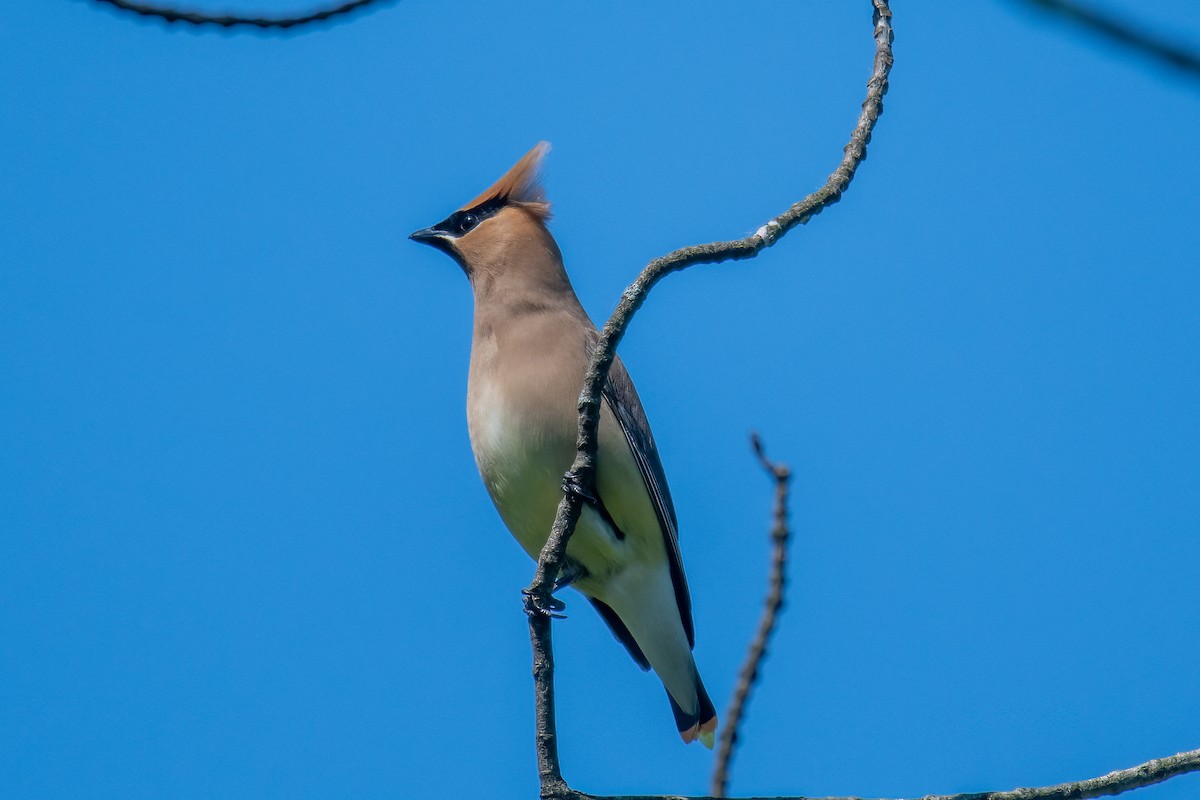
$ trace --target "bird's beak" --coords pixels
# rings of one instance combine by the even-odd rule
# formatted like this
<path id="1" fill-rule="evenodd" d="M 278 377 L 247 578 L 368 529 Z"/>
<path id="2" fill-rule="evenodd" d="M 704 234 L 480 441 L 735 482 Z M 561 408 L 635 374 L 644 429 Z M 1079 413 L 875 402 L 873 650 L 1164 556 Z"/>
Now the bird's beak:
<path id="1" fill-rule="evenodd" d="M 461 257 L 453 244 L 453 237 L 439 225 L 416 231 L 409 235 L 410 240 L 428 245 L 445 253 L 461 263 Z"/>
<path id="2" fill-rule="evenodd" d="M 445 232 L 440 230 L 435 227 L 431 227 L 416 231 L 410 234 L 408 238 L 411 240 L 436 246 L 435 242 L 444 241 L 445 236 Z"/>

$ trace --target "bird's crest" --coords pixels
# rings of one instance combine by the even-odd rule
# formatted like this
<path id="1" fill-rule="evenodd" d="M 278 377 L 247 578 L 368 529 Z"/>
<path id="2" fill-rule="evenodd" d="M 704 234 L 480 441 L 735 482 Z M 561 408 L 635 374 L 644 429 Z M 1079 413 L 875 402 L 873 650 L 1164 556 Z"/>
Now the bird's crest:
<path id="1" fill-rule="evenodd" d="M 550 143 L 543 141 L 537 144 L 492 185 L 460 210 L 470 210 L 488 202 L 507 203 L 519 206 L 529 211 L 542 220 L 548 219 L 551 211 L 550 203 L 546 200 L 540 174 L 543 160 L 550 149 Z"/>

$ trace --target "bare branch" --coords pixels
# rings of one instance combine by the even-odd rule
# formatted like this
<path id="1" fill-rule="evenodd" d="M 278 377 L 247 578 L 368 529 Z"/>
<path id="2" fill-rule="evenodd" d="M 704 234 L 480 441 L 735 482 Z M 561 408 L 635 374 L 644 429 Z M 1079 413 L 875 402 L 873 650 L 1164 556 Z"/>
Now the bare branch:
<path id="1" fill-rule="evenodd" d="M 109 5 L 120 10 L 147 17 L 156 18 L 169 23 L 179 22 L 197 26 L 214 25 L 226 28 L 243 27 L 284 30 L 321 22 L 363 10 L 372 5 L 381 5 L 395 0 L 350 0 L 337 5 L 296 16 L 278 17 L 256 17 L 236 15 L 213 15 L 167 7 L 151 5 L 125 0 L 93 0 L 93 2 Z"/>
<path id="2" fill-rule="evenodd" d="M 541 797 L 570 797 L 572 791 L 562 777 L 557 747 L 556 721 L 554 691 L 554 665 L 550 615 L 535 612 L 527 614 L 533 653 L 533 674 L 535 685 L 536 751 Z"/>
<path id="3" fill-rule="evenodd" d="M 761 440 L 757 433 L 752 433 L 751 440 L 753 450 L 763 468 L 773 478 L 775 485 L 774 521 L 771 533 L 773 548 L 767 593 L 762 614 L 755 637 L 750 645 L 736 685 L 729 709 L 725 716 L 714 766 L 710 791 L 714 797 L 726 797 L 729 768 L 736 745 L 744 710 L 758 677 L 760 666 L 765 657 L 768 641 L 775 627 L 778 615 L 784 603 L 785 575 L 790 534 L 787 520 L 790 471 L 786 465 L 773 463 L 766 457 Z"/>
<path id="4" fill-rule="evenodd" d="M 579 400 L 579 427 L 576 459 L 564 479 L 564 487 L 576 486 L 589 493 L 594 491 L 601 390 L 618 345 L 637 309 L 642 305 L 654 285 L 667 275 L 700 263 L 717 263 L 754 257 L 794 227 L 804 223 L 841 198 L 866 154 L 866 147 L 881 112 L 892 61 L 891 12 L 887 0 L 872 0 L 875 53 L 863 108 L 837 168 L 822 187 L 762 226 L 750 237 L 683 248 L 651 261 L 623 294 L 620 303 L 601 331 Z M 534 578 L 525 593 L 534 658 L 536 705 L 536 743 L 542 794 L 549 797 L 570 789 L 562 779 L 557 754 L 552 690 L 543 685 L 554 676 L 547 617 L 554 605 L 551 595 L 553 582 L 560 571 L 569 537 L 573 532 L 582 508 L 581 492 L 566 490 L 557 510 L 555 521 L 539 559 Z"/>
<path id="5" fill-rule="evenodd" d="M 887 77 L 892 64 L 890 11 L 887 0 L 873 0 L 876 48 L 873 74 L 868 82 L 868 93 L 860 116 L 839 166 L 822 187 L 765 224 L 749 237 L 682 248 L 652 261 L 625 291 L 618 306 L 601 331 L 579 400 L 580 425 L 577 443 L 577 456 L 567 477 L 568 481 L 581 483 L 588 490 L 594 487 L 596 452 L 601 389 L 614 357 L 616 347 L 634 315 L 654 286 L 667 275 L 698 264 L 750 258 L 774 243 L 795 226 L 804 223 L 840 199 L 865 155 L 871 132 L 882 110 L 882 99 L 887 90 Z M 541 553 L 534 580 L 527 591 L 530 595 L 547 594 L 561 567 L 565 546 L 581 511 L 582 501 L 577 492 L 565 492 L 549 538 Z"/>
<path id="6" fill-rule="evenodd" d="M 1118 794 L 1156 784 L 1187 773 L 1200 771 L 1200 749 L 1158 759 L 1092 779 L 1037 788 L 1021 788 L 1005 791 L 924 796 L 921 800 L 1082 800 Z M 599 796 L 568 790 L 562 793 L 543 795 L 554 800 L 718 800 L 711 797 L 685 797 L 673 795 L 648 796 L 644 795 Z M 796 797 L 748 798 L 744 800 L 862 800 L 855 797 L 838 797 L 814 798 L 795 796 Z"/>
<path id="7" fill-rule="evenodd" d="M 1022 0 L 1027 3 L 1075 23 L 1085 29 L 1110 41 L 1182 72 L 1190 78 L 1200 80 L 1200 51 L 1195 47 L 1169 42 L 1155 35 L 1139 29 L 1129 22 L 1090 6 L 1067 0 Z"/>

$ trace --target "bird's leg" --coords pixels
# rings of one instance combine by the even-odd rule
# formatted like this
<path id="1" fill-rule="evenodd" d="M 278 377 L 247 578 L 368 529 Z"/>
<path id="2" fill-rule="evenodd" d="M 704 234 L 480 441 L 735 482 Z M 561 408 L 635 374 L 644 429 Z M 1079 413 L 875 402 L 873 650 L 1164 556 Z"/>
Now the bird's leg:
<path id="1" fill-rule="evenodd" d="M 573 471 L 568 471 L 564 476 L 561 486 L 563 492 L 569 494 L 573 494 L 577 496 L 586 503 L 593 506 L 598 506 L 600 502 L 599 498 L 585 487 L 579 475 Z"/>
<path id="2" fill-rule="evenodd" d="M 534 592 L 528 589 L 523 590 L 525 610 L 528 615 L 539 614 L 555 618 L 565 618 L 560 612 L 565 609 L 565 602 L 553 597 L 553 593 L 573 583 L 588 574 L 579 562 L 565 556 L 563 563 L 549 593 Z M 562 482 L 562 490 L 566 493 L 575 495 L 594 508 L 603 508 L 602 503 L 596 495 L 586 489 L 577 474 L 573 471 L 566 474 Z"/>
<path id="3" fill-rule="evenodd" d="M 558 613 L 565 609 L 565 603 L 546 592 L 536 591 L 526 588 L 521 591 L 524 598 L 524 609 L 527 615 L 532 616 L 538 615 L 552 618 L 563 619 L 565 615 Z"/>
<path id="4" fill-rule="evenodd" d="M 574 559 L 566 558 L 562 567 L 549 593 L 537 593 L 527 589 L 523 590 L 525 610 L 527 614 L 539 614 L 555 618 L 566 618 L 560 612 L 565 609 L 566 605 L 563 601 L 553 597 L 553 593 L 572 584 L 572 583 L 588 574 L 585 568 Z"/>
<path id="5" fill-rule="evenodd" d="M 593 509 L 609 527 L 613 536 L 619 541 L 626 540 L 626 535 L 613 518 L 598 495 L 586 489 L 577 473 L 569 471 L 565 474 L 561 487 L 566 494 L 574 494 Z"/>
<path id="6" fill-rule="evenodd" d="M 570 585 L 580 578 L 584 577 L 588 574 L 585 568 L 577 561 L 568 557 L 566 558 L 557 578 L 553 584 L 552 592 L 557 592 L 561 589 Z"/>

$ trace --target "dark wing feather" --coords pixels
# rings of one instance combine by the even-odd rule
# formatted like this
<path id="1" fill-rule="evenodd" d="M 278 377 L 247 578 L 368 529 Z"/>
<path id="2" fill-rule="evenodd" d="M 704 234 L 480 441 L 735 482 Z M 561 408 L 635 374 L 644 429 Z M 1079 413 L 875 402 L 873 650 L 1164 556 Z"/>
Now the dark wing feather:
<path id="1" fill-rule="evenodd" d="M 605 401 L 622 428 L 653 504 L 664 539 L 670 573 L 681 618 L 690 646 L 694 646 L 694 632 L 690 596 L 683 569 L 678 539 L 676 514 L 664 472 L 647 419 L 631 379 L 619 359 L 615 359 L 602 392 Z"/>
<path id="2" fill-rule="evenodd" d="M 589 600 L 609 627 L 617 640 L 623 644 L 636 663 L 644 670 L 650 670 L 649 661 L 624 623 L 611 607 L 599 600 L 588 597 Z"/>

